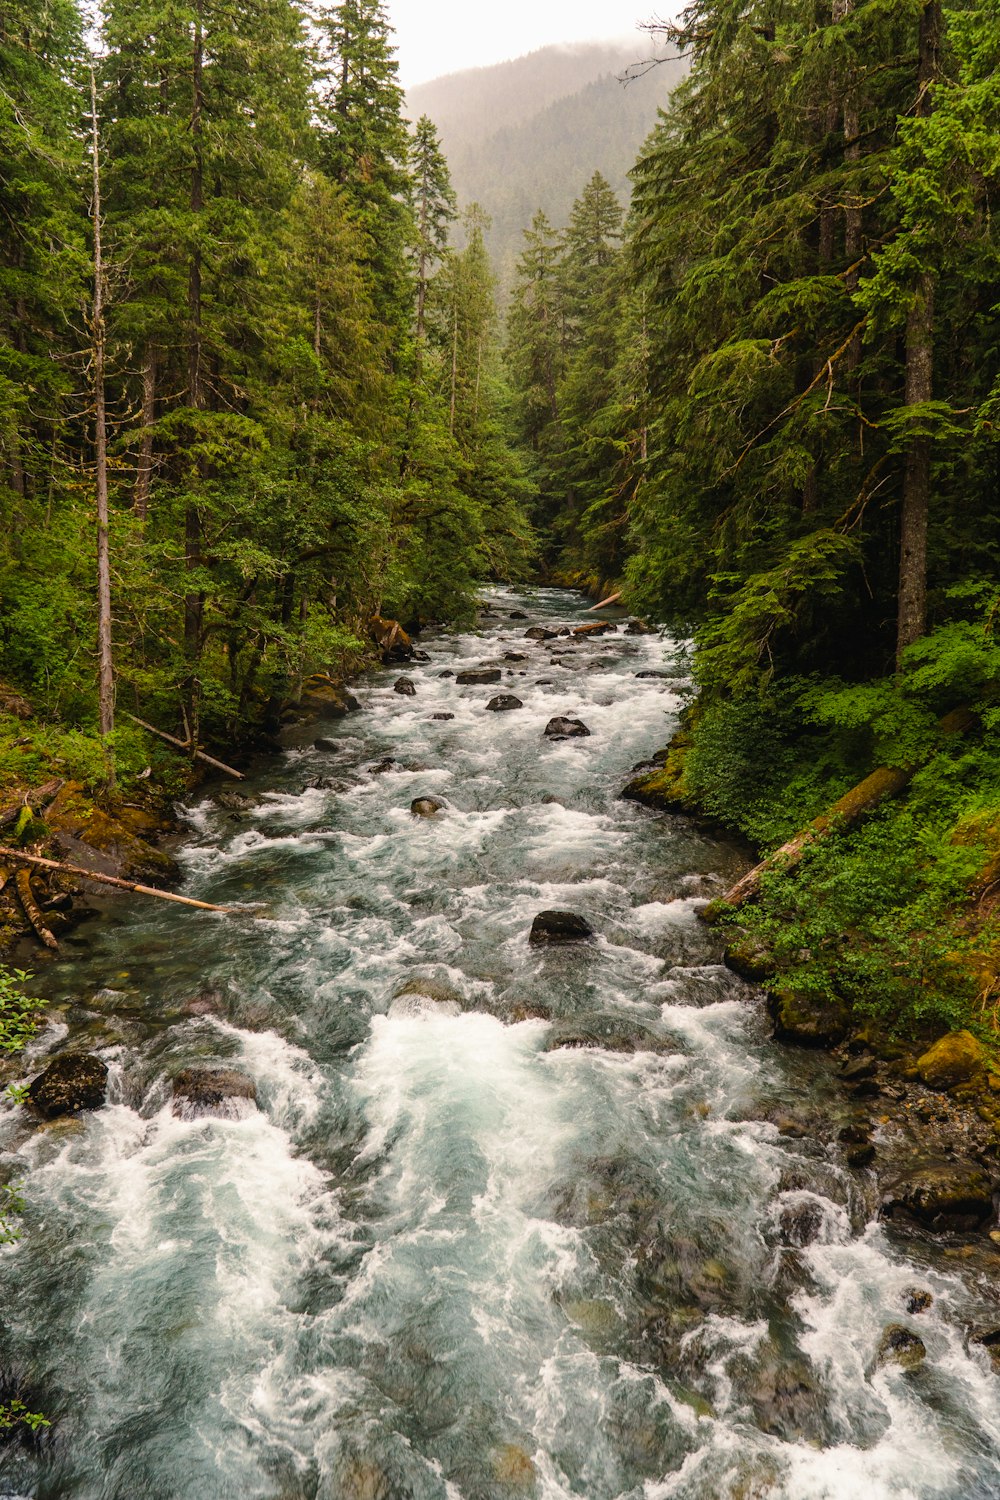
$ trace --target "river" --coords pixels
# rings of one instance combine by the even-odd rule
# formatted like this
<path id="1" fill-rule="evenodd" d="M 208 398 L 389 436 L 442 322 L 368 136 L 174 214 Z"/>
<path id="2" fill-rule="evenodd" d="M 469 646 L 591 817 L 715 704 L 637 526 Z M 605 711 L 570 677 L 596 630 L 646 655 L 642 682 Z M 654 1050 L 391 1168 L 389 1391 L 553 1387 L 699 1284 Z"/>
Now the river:
<path id="1" fill-rule="evenodd" d="M 55 1425 L 39 1448 L 0 1451 L 0 1494 L 47 1500 L 643 1500 L 983 1500 L 1000 1495 L 1000 1381 L 962 1333 L 986 1295 L 957 1263 L 878 1224 L 863 1177 L 845 1170 L 835 1134 L 847 1108 L 827 1060 L 773 1045 L 759 996 L 720 965 L 720 941 L 696 916 L 739 862 L 725 843 L 618 799 L 632 765 L 665 742 L 683 704 L 677 648 L 657 635 L 525 641 L 527 626 L 579 624 L 587 602 L 579 594 L 497 591 L 481 632 L 428 637 L 429 661 L 374 673 L 357 688 L 364 712 L 311 730 L 251 778 L 247 811 L 227 811 L 211 793 L 192 800 L 181 858 L 189 893 L 250 908 L 226 918 L 128 901 L 82 928 L 41 980 L 77 1043 L 99 1050 L 112 1069 L 108 1106 L 81 1119 L 32 1130 L 12 1104 L 0 1111 L 0 1149 L 25 1182 L 24 1238 L 0 1253 L 1 1362 L 38 1393 Z M 178 1118 L 169 1082 L 185 1066 L 239 1067 L 255 1079 L 261 1107 L 231 1107 L 228 1118 Z M 554 906 L 587 916 L 598 934 L 591 943 L 539 949 L 526 940 L 535 913 Z M 928 1359 L 915 1371 L 875 1362 L 882 1329 L 898 1321 L 920 1332 Z M 503 686 L 458 686 L 450 672 L 502 662 Z M 579 714 L 591 737 L 546 741 L 547 720 Z M 63 1033 L 49 1030 L 25 1064 L 28 1078 Z M 496 691 L 517 693 L 520 711 L 485 712 Z M 431 820 L 409 812 L 420 795 L 447 803 Z M 437 981 L 436 999 L 399 993 L 413 980 Z M 934 1294 L 927 1312 L 906 1312 L 914 1286 Z M 816 1122 L 806 1133 L 782 1124 L 782 1112 Z M 393 692 L 400 671 L 416 683 L 413 698 Z M 555 1045 L 590 1038 L 625 1047 Z"/>

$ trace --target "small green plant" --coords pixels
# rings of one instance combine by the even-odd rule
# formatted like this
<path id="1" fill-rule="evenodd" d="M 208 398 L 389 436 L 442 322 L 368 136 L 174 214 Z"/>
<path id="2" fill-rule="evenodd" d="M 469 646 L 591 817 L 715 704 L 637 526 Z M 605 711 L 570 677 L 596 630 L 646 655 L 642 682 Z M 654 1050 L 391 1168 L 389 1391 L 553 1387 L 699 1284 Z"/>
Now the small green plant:
<path id="1" fill-rule="evenodd" d="M 17 970 L 11 971 L 0 967 L 0 1054 L 14 1054 L 22 1050 L 33 1038 L 37 1032 L 39 1015 L 45 1003 L 26 994 L 23 987 L 30 977 L 23 971 Z"/>
<path id="2" fill-rule="evenodd" d="M 17 1399 L 4 1403 L 0 1403 L 0 1433 L 12 1431 L 20 1427 L 26 1428 L 34 1433 L 51 1426 L 50 1420 L 40 1414 L 31 1412 L 23 1402 Z"/>
<path id="3" fill-rule="evenodd" d="M 24 1212 L 25 1202 L 20 1192 L 20 1184 L 6 1184 L 0 1187 L 0 1245 L 15 1243 L 20 1237 L 19 1232 L 11 1223 L 11 1216 L 19 1215 Z"/>
<path id="4" fill-rule="evenodd" d="M 23 1105 L 27 1103 L 29 1098 L 29 1086 L 24 1084 L 10 1084 L 6 1091 L 6 1096 L 9 1101 L 16 1105 Z"/>

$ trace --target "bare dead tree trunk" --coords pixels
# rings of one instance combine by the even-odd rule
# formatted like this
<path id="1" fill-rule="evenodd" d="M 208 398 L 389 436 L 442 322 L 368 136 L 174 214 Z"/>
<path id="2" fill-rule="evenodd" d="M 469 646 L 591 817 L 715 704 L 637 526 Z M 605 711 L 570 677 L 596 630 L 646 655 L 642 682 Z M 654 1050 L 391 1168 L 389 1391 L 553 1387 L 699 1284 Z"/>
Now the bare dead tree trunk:
<path id="1" fill-rule="evenodd" d="M 143 363 L 142 428 L 136 480 L 133 497 L 133 508 L 141 523 L 145 524 L 148 514 L 148 505 L 152 474 L 153 444 L 153 434 L 152 429 L 155 418 L 157 378 L 157 352 L 154 345 L 147 346 Z"/>
<path id="2" fill-rule="evenodd" d="M 897 632 L 897 671 L 901 666 L 906 648 L 921 637 L 926 630 L 927 542 L 931 479 L 932 445 L 928 437 L 917 432 L 911 439 L 905 466 L 900 535 L 900 559 Z M 919 275 L 906 327 L 905 405 L 912 409 L 933 400 L 936 276 L 929 268 Z M 932 87 L 938 75 L 943 18 L 940 0 L 927 0 L 920 16 L 917 116 L 928 117 L 933 109 Z"/>
<path id="3" fill-rule="evenodd" d="M 95 72 L 90 68 L 93 172 L 93 203 L 92 207 L 94 292 L 93 299 L 92 362 L 94 397 L 96 477 L 98 644 L 100 734 L 107 741 L 114 729 L 114 680 L 112 646 L 107 438 L 105 394 L 105 348 L 106 344 L 105 301 L 101 206 L 100 152 Z"/>

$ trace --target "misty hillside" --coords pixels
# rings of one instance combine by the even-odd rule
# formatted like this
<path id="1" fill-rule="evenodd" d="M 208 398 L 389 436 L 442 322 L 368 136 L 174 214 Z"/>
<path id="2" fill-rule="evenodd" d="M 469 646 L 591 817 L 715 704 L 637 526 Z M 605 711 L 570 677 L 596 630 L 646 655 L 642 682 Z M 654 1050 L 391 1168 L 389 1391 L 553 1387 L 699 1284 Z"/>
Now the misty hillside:
<path id="1" fill-rule="evenodd" d="M 514 61 L 446 76 L 411 90 L 406 101 L 412 118 L 426 112 L 439 127 L 460 203 L 480 202 L 494 221 L 488 242 L 502 281 L 507 283 L 520 249 L 521 233 L 539 207 L 559 226 L 565 222 L 573 202 L 596 169 L 602 171 L 625 202 L 629 189 L 627 175 L 683 67 L 676 62 L 663 63 L 624 85 L 619 81 L 626 68 L 649 54 L 648 42 L 638 36 L 634 42 L 595 44 L 571 48 L 547 47 Z"/>

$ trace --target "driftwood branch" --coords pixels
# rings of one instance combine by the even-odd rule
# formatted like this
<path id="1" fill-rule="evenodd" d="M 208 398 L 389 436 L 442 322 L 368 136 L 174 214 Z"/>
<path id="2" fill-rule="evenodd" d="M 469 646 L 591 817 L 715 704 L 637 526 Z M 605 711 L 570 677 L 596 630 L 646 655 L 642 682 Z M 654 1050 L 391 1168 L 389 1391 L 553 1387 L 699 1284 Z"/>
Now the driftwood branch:
<path id="1" fill-rule="evenodd" d="M 154 726 L 135 715 L 128 713 L 127 717 L 144 729 L 182 751 L 191 753 L 191 740 L 182 740 Z M 233 778 L 241 781 L 245 779 L 244 774 L 198 749 L 194 751 L 195 758 Z"/>
<path id="2" fill-rule="evenodd" d="M 196 900 L 69 864 L 27 854 L 19 850 L 0 845 L 0 859 L 16 862 L 94 882 L 132 893 L 139 894 L 201 910 L 231 914 L 231 909 Z M 18 888 L 20 893 L 21 874 L 26 872 L 18 872 Z"/>
<path id="3" fill-rule="evenodd" d="M 16 886 L 21 906 L 28 921 L 40 942 L 46 947 L 54 951 L 58 951 L 58 942 L 47 926 L 32 892 L 28 868 L 20 868 L 16 874 Z"/>
<path id="4" fill-rule="evenodd" d="M 833 806 L 745 875 L 716 903 L 709 908 L 711 915 L 720 915 L 727 909 L 738 909 L 760 896 L 763 877 L 774 871 L 787 872 L 796 868 L 811 845 L 838 828 L 851 827 L 884 801 L 904 791 L 919 769 L 919 765 L 897 768 L 883 767 L 876 770 L 836 802 Z M 952 712 L 940 721 L 939 730 L 945 735 L 965 732 L 975 721 L 975 716 L 966 708 Z"/>

